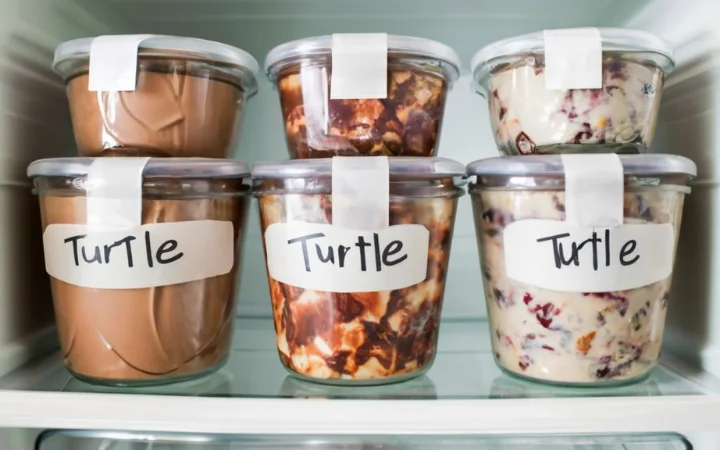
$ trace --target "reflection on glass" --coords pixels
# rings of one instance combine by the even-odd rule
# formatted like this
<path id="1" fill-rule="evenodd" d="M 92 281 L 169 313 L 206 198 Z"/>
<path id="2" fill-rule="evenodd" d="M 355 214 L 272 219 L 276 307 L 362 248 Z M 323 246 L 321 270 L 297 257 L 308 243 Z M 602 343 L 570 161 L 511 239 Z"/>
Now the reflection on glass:
<path id="1" fill-rule="evenodd" d="M 303 381 L 289 375 L 284 381 L 279 392 L 279 397 L 308 398 L 354 398 L 387 400 L 394 399 L 438 399 L 435 385 L 429 377 L 423 376 L 401 383 L 388 385 L 368 386 L 364 387 L 360 386 L 347 387 L 330 385 L 324 385 Z"/>

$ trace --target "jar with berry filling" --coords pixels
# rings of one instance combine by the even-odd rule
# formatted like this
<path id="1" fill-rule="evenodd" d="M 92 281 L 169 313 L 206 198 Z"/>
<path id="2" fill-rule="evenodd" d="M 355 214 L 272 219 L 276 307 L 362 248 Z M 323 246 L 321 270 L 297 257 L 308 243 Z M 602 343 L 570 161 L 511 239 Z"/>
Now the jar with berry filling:
<path id="1" fill-rule="evenodd" d="M 560 155 L 503 157 L 478 161 L 468 165 L 468 173 L 475 178 L 470 186 L 493 351 L 497 364 L 509 374 L 543 382 L 566 385 L 599 386 L 641 380 L 658 364 L 670 292 L 673 267 L 685 195 L 690 192 L 689 183 L 696 173 L 695 163 L 685 158 L 672 155 L 607 155 L 563 155 L 583 158 L 600 156 L 618 158 L 621 169 L 617 196 L 620 225 L 590 228 L 569 222 L 576 210 L 593 202 L 588 193 L 579 196 L 569 191 L 571 177 L 565 172 L 567 163 Z"/>
<path id="2" fill-rule="evenodd" d="M 493 43 L 479 50 L 473 58 L 471 65 L 476 91 L 487 99 L 492 129 L 500 152 L 506 155 L 529 154 L 610 152 L 625 153 L 645 153 L 650 146 L 654 136 L 664 83 L 674 68 L 673 51 L 669 44 L 654 35 L 641 31 L 616 28 L 550 30 L 514 37 Z"/>
<path id="3" fill-rule="evenodd" d="M 389 199 L 380 204 L 387 217 L 386 228 L 362 229 L 358 226 L 340 226 L 337 211 L 347 206 L 332 178 L 339 177 L 330 159 L 302 160 L 257 164 L 253 167 L 254 193 L 258 199 L 278 351 L 282 362 L 292 375 L 306 380 L 334 384 L 369 385 L 396 382 L 420 376 L 429 369 L 435 357 L 457 202 L 464 193 L 464 168 L 461 163 L 441 158 L 388 158 L 387 191 Z M 372 188 L 370 181 L 355 186 L 362 194 Z M 356 161 L 372 158 L 345 158 Z"/>

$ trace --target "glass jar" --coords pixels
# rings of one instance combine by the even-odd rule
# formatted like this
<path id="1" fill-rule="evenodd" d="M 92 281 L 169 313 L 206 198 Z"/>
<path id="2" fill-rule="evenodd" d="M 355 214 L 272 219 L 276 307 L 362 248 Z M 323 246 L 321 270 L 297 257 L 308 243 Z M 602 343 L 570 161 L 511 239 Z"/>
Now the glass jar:
<path id="1" fill-rule="evenodd" d="M 169 36 L 153 36 L 141 42 L 138 50 L 136 88 L 132 91 L 108 91 L 94 92 L 89 89 L 89 68 L 90 50 L 94 38 L 79 39 L 62 43 L 55 51 L 54 69 L 66 83 L 74 134 L 80 156 L 148 156 L 228 158 L 236 145 L 246 101 L 258 91 L 255 76 L 258 69 L 257 61 L 245 51 L 223 44 L 199 39 Z"/>
<path id="2" fill-rule="evenodd" d="M 601 89 L 549 89 L 545 61 L 546 43 L 543 32 L 528 34 L 496 42 L 480 49 L 472 59 L 471 67 L 477 92 L 487 98 L 492 129 L 500 152 L 506 155 L 559 153 L 572 152 L 582 153 L 597 152 L 637 153 L 647 151 L 653 140 L 664 82 L 674 67 L 673 53 L 669 44 L 649 33 L 634 30 L 611 28 L 599 28 L 602 48 Z"/>
<path id="3" fill-rule="evenodd" d="M 414 224 L 423 226 L 429 233 L 425 280 L 401 289 L 352 291 L 330 292 L 303 288 L 281 282 L 268 275 L 278 349 L 281 361 L 292 375 L 306 380 L 332 384 L 369 385 L 402 381 L 422 375 L 429 369 L 435 357 L 446 278 L 458 198 L 464 194 L 464 168 L 460 163 L 442 158 L 389 158 L 389 226 Z M 331 159 L 318 159 L 258 164 L 253 167 L 254 193 L 258 200 L 265 249 L 268 254 L 268 229 L 274 225 L 298 222 L 317 224 L 331 224 L 333 211 Z"/>
<path id="4" fill-rule="evenodd" d="M 564 168 L 560 155 L 502 157 L 478 161 L 468 165 L 468 174 L 475 177 L 469 188 L 472 200 L 493 352 L 498 366 L 511 375 L 554 384 L 586 386 L 603 386 L 641 380 L 647 376 L 658 362 L 670 292 L 675 251 L 680 228 L 684 196 L 690 192 L 688 185 L 696 173 L 695 163 L 679 155 L 620 155 L 624 173 L 624 224 L 671 224 L 672 230 L 667 242 L 653 241 L 650 245 L 666 248 L 670 275 L 657 277 L 649 284 L 626 289 L 600 292 L 585 286 L 589 278 L 582 278 L 580 289 L 551 289 L 521 281 L 516 271 L 513 277 L 509 275 L 507 228 L 527 220 L 539 219 L 566 221 L 566 208 Z M 573 246 L 574 256 L 561 264 L 588 267 L 590 247 L 602 266 L 616 265 L 617 259 L 609 238 L 604 238 L 596 248 L 588 245 Z M 560 277 L 577 277 L 558 267 L 524 264 L 522 270 L 531 270 L 538 274 L 561 273 Z M 533 249 L 524 247 L 526 261 Z M 568 257 L 567 241 L 562 258 Z M 548 243 L 544 250 L 552 253 L 552 246 Z"/>
<path id="5" fill-rule="evenodd" d="M 241 162 L 190 158 L 151 158 L 144 168 L 140 219 L 142 227 L 132 228 L 118 227 L 119 231 L 135 237 L 126 246 L 106 245 L 93 253 L 91 237 L 102 241 L 103 234 L 116 232 L 86 225 L 91 214 L 89 197 L 96 185 L 87 178 L 95 158 L 61 158 L 35 161 L 27 168 L 40 202 L 46 263 L 51 279 L 52 294 L 61 348 L 67 368 L 75 377 L 90 383 L 118 386 L 138 386 L 170 383 L 199 377 L 217 371 L 228 358 L 234 321 L 234 301 L 236 277 L 241 262 L 239 249 L 245 229 L 250 192 L 248 167 Z M 59 253 L 52 242 L 54 230 L 79 229 L 82 240 L 75 240 L 73 250 L 65 240 L 66 253 Z M 210 266 L 213 259 L 226 258 L 226 265 L 206 277 L 196 274 L 198 265 Z M 101 281 L 91 271 L 103 266 L 115 268 L 116 277 Z M 195 241 L 201 250 L 206 245 L 210 250 L 225 246 L 222 258 L 217 252 L 204 254 L 189 250 L 188 241 Z M 67 278 L 63 269 L 75 266 L 74 278 Z M 138 278 L 148 274 L 157 278 L 146 284 Z M 159 239 L 172 234 L 175 243 Z M 122 268 L 125 251 L 130 262 Z M 214 235 L 207 229 L 223 231 Z"/>
<path id="6" fill-rule="evenodd" d="M 459 75 L 460 61 L 455 51 L 440 43 L 420 38 L 388 35 L 387 98 L 330 99 L 330 87 L 332 83 L 332 36 L 321 36 L 289 42 L 274 48 L 267 56 L 265 63 L 267 75 L 279 90 L 282 113 L 289 153 L 292 158 L 326 158 L 336 155 L 436 156 L 447 94 Z"/>

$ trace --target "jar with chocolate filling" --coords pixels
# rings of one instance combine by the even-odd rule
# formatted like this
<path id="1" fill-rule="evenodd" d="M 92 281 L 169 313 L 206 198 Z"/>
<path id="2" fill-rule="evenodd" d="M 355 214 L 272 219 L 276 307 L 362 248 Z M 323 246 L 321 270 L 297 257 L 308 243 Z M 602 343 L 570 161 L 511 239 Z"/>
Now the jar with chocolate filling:
<path id="1" fill-rule="evenodd" d="M 254 193 L 258 199 L 278 351 L 282 363 L 292 375 L 310 381 L 333 384 L 368 385 L 396 382 L 420 376 L 430 368 L 436 353 L 442 305 L 458 198 L 464 194 L 464 167 L 446 158 L 389 158 L 389 228 L 366 231 L 347 230 L 333 225 L 334 203 L 331 159 L 297 160 L 281 163 L 259 163 L 253 167 Z M 282 228 L 292 230 L 309 230 L 305 265 L 296 240 L 279 239 L 275 230 Z M 425 233 L 424 244 L 413 247 L 411 235 Z M 312 287 L 302 287 L 311 271 L 317 274 Z M 395 228 L 400 237 L 391 243 L 386 232 Z M 394 264 L 401 271 L 390 281 L 387 274 Z M 331 264 L 336 276 L 321 271 Z M 405 280 L 410 272 L 417 271 L 415 281 Z M 339 242 L 337 235 L 346 236 L 341 245 L 330 248 Z M 284 280 L 275 279 L 275 273 L 283 273 Z M 379 282 L 390 289 L 377 289 Z M 288 279 L 298 280 L 294 285 Z"/>
<path id="2" fill-rule="evenodd" d="M 140 386 L 182 381 L 214 372 L 222 366 L 228 357 L 233 329 L 236 276 L 240 267 L 240 250 L 250 198 L 249 172 L 245 163 L 195 158 L 149 158 L 137 180 L 112 195 L 98 194 L 104 184 L 118 184 L 107 172 L 98 171 L 97 162 L 115 163 L 142 158 L 65 158 L 40 160 L 30 164 L 28 172 L 40 201 L 46 268 L 50 276 L 59 339 L 66 366 L 74 376 L 86 382 L 117 386 Z"/>
<path id="3" fill-rule="evenodd" d="M 338 155 L 435 156 L 437 152 L 447 93 L 459 76 L 460 60 L 454 51 L 441 43 L 414 37 L 388 35 L 387 40 L 387 70 L 381 74 L 387 87 L 385 96 L 356 98 L 332 99 L 333 69 L 333 36 L 323 36 L 303 39 L 286 43 L 274 48 L 267 56 L 265 63 L 266 73 L 278 89 L 288 148 L 291 158 L 326 158 Z M 350 84 L 354 80 L 343 80 Z"/>
<path id="4" fill-rule="evenodd" d="M 56 49 L 53 68 L 66 83 L 74 134 L 80 156 L 143 156 L 228 158 L 235 147 L 247 100 L 257 92 L 256 75 L 258 68 L 256 60 L 243 50 L 219 43 L 199 39 L 169 36 L 150 36 L 140 42 L 135 58 L 126 63 L 133 66 L 122 69 L 136 69 L 135 83 L 123 90 L 94 90 L 91 79 L 107 76 L 102 69 L 104 52 L 116 52 L 115 47 L 94 47 L 94 38 L 79 39 L 63 43 Z M 99 68 L 93 65 L 92 58 L 98 58 Z M 132 40 L 133 36 L 122 36 Z"/>
<path id="5" fill-rule="evenodd" d="M 498 41 L 479 50 L 473 58 L 471 66 L 477 92 L 487 99 L 492 130 L 500 152 L 506 155 L 612 152 L 621 153 L 643 153 L 650 147 L 654 136 L 664 82 L 674 68 L 673 52 L 669 44 L 649 33 L 629 29 L 601 28 L 591 29 L 549 30 L 567 41 L 568 48 L 558 48 L 549 36 L 539 32 Z M 571 78 L 569 67 L 576 61 L 583 66 L 585 79 Z M 592 50 L 594 42 L 597 46 L 596 53 Z"/>

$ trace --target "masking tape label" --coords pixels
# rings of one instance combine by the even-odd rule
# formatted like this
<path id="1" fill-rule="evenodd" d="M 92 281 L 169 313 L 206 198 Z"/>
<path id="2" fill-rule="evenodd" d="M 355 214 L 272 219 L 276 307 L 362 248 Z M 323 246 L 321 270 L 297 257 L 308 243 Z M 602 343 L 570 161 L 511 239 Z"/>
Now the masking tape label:
<path id="1" fill-rule="evenodd" d="M 574 28 L 570 29 L 544 30 L 545 57 L 545 85 L 548 90 L 586 89 L 602 89 L 602 39 L 598 28 Z"/>
<path id="2" fill-rule="evenodd" d="M 139 45 L 145 40 L 154 35 L 133 35 L 99 36 L 92 41 L 90 50 L 89 73 L 89 91 L 135 91 L 136 85 L 138 54 Z"/>
<path id="3" fill-rule="evenodd" d="M 369 292 L 402 289 L 422 282 L 426 279 L 430 233 L 423 225 L 413 224 L 398 225 L 372 231 L 347 229 L 335 225 L 293 222 L 271 224 L 264 235 L 269 276 L 277 281 L 306 289 L 331 292 Z"/>
<path id="4" fill-rule="evenodd" d="M 332 221 L 333 225 L 343 228 L 358 230 L 375 230 L 387 228 L 389 224 L 389 158 L 384 156 L 377 157 L 332 157 Z"/>
<path id="5" fill-rule="evenodd" d="M 112 158 L 95 158 L 88 171 L 87 178 L 88 189 L 86 194 L 87 216 L 86 225 L 96 230 L 113 230 L 137 227 L 142 223 L 142 199 L 143 171 L 150 158 L 114 157 Z"/>
<path id="6" fill-rule="evenodd" d="M 566 220 L 569 224 L 580 227 L 613 227 L 622 225 L 624 220 L 624 172 L 622 162 L 617 154 L 562 154 L 561 159 L 564 167 L 565 181 L 565 200 Z"/>
<path id="7" fill-rule="evenodd" d="M 111 231 L 93 231 L 88 225 L 57 224 L 49 225 L 43 235 L 46 270 L 49 275 L 67 283 L 89 288 L 106 289 L 132 289 L 164 286 L 204 279 L 229 273 L 234 265 L 235 253 L 233 223 L 228 221 L 201 220 L 181 222 L 147 224 L 130 229 Z"/>
<path id="8" fill-rule="evenodd" d="M 387 99 L 387 76 L 388 40 L 387 34 L 383 33 L 367 34 L 334 34 L 332 38 L 332 74 L 330 99 Z"/>

